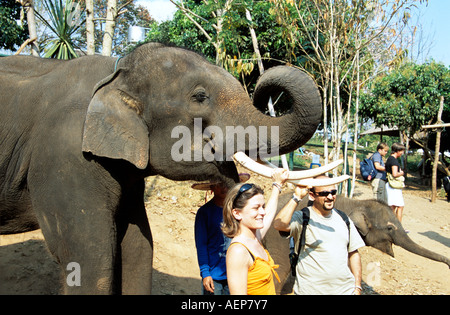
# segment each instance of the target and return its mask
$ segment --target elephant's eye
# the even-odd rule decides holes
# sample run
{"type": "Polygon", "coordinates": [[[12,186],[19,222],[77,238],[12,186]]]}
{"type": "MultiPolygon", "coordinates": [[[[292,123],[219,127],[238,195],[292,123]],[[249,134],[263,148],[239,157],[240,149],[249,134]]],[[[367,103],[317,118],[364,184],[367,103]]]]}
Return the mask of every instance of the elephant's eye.
{"type": "Polygon", "coordinates": [[[194,100],[200,103],[206,101],[204,100],[208,99],[208,97],[205,91],[197,91],[193,96],[194,100]]]}

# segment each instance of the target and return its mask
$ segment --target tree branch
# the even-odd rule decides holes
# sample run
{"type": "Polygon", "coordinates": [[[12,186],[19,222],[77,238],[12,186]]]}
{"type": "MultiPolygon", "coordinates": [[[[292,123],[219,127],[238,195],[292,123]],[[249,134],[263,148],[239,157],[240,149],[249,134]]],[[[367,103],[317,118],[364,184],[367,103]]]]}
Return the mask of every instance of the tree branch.
{"type": "Polygon", "coordinates": [[[30,38],[25,41],[16,52],[16,53],[13,54],[16,55],[20,54],[21,51],[28,45],[37,40],[37,37],[33,37],[35,38],[30,38]]]}
{"type": "MultiPolygon", "coordinates": [[[[191,14],[196,17],[202,20],[202,21],[209,22],[196,14],[190,10],[186,8],[185,8],[183,2],[180,2],[183,4],[181,7],[179,4],[172,0],[170,0],[174,5],[178,7],[191,22],[205,35],[208,40],[212,42],[212,38],[204,28],[196,21],[195,21],[191,15],[191,14]]],[[[214,43],[213,44],[215,47],[214,43]]]]}

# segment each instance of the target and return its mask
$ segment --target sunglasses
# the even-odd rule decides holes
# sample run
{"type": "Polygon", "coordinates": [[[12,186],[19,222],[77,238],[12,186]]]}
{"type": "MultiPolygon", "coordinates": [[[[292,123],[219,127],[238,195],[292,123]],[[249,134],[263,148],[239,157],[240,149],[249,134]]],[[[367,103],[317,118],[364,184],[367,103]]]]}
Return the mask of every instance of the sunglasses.
{"type": "Polygon", "coordinates": [[[249,183],[242,185],[235,197],[233,201],[233,208],[236,201],[243,193],[249,190],[254,187],[254,184],[247,184],[249,183]]]}
{"type": "Polygon", "coordinates": [[[334,190],[328,191],[315,192],[315,193],[317,196],[326,197],[330,194],[333,196],[335,196],[337,194],[337,190],[335,188],[334,190]]]}

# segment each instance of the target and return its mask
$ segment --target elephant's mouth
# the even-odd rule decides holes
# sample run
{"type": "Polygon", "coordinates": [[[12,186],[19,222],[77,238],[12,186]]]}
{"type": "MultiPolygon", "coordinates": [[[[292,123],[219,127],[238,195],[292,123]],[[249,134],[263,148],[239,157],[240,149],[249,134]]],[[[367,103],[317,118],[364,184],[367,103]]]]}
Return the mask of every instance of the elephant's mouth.
{"type": "Polygon", "coordinates": [[[219,162],[213,161],[214,166],[218,169],[220,175],[222,176],[218,178],[209,178],[210,182],[216,181],[223,182],[226,186],[231,187],[235,185],[235,184],[239,182],[239,176],[237,168],[234,162],[230,161],[225,161],[219,162]]]}

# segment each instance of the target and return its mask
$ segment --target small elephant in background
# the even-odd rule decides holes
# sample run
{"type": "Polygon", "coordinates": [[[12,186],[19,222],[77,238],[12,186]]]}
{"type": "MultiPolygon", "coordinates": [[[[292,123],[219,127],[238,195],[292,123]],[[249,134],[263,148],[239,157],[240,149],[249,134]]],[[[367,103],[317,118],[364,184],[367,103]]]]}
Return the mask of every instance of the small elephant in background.
{"type": "MultiPolygon", "coordinates": [[[[450,259],[444,256],[429,250],[417,244],[408,236],[403,227],[387,204],[376,200],[357,200],[351,199],[341,196],[337,196],[335,204],[335,208],[343,211],[351,218],[364,241],[366,245],[379,249],[381,251],[394,257],[392,244],[397,245],[413,253],[436,261],[446,263],[450,268],[450,259]]],[[[280,292],[290,272],[289,253],[289,241],[285,238],[280,236],[279,232],[274,229],[270,229],[265,238],[264,241],[275,262],[281,266],[276,270],[283,281],[277,288],[277,292],[280,292]]],[[[292,195],[288,193],[281,195],[279,201],[280,208],[288,202],[292,195]]],[[[300,210],[308,205],[308,198],[304,198],[298,205],[296,210],[300,210]]]]}
{"type": "Polygon", "coordinates": [[[282,66],[269,69],[260,77],[251,100],[238,80],[225,70],[208,62],[205,58],[189,50],[156,43],[148,43],[138,47],[124,57],[86,56],[67,61],[26,56],[0,57],[0,234],[10,234],[41,229],[50,252],[60,264],[65,294],[147,294],[151,293],[153,248],[152,237],[144,203],[145,177],[160,175],[172,180],[221,181],[231,185],[240,180],[231,156],[237,151],[270,153],[268,148],[277,148],[280,154],[292,151],[307,142],[320,123],[322,112],[321,98],[317,86],[308,75],[292,67],[282,66]],[[289,109],[285,115],[274,118],[264,114],[269,98],[277,97],[281,92],[289,109]],[[236,132],[228,134],[227,129],[240,130],[248,138],[247,130],[266,130],[266,134],[257,141],[245,141],[241,147],[235,142],[236,132]],[[79,285],[65,282],[74,262],[81,272],[79,285]],[[278,137],[271,134],[273,129],[278,137]]]}

